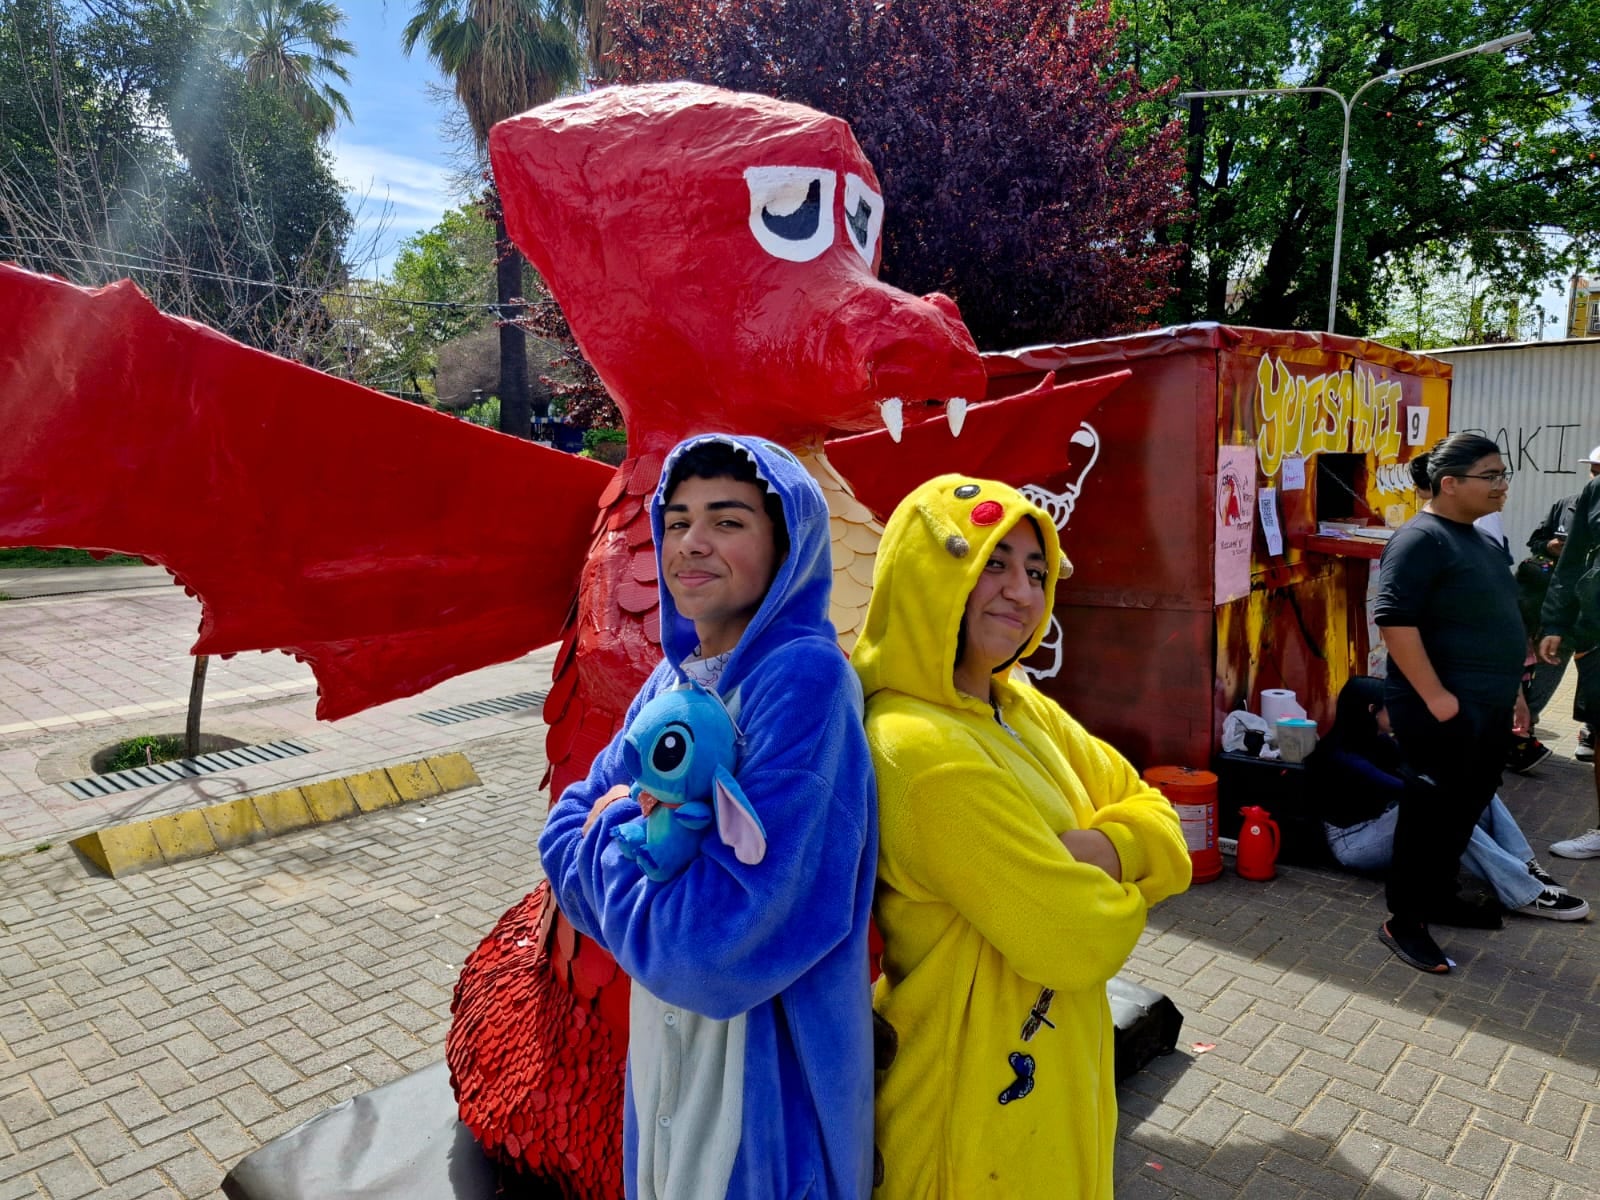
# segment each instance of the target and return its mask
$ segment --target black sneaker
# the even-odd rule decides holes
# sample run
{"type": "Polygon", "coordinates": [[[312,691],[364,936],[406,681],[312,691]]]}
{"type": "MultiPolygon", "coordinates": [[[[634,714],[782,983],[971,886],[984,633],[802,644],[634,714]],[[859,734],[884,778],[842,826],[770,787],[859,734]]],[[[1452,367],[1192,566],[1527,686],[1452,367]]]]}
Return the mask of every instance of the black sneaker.
{"type": "Polygon", "coordinates": [[[1579,728],[1577,739],[1577,746],[1574,757],[1579,761],[1590,762],[1594,761],[1594,753],[1593,734],[1592,730],[1587,724],[1579,728]]]}
{"type": "Polygon", "coordinates": [[[1403,928],[1397,933],[1391,930],[1392,921],[1380,925],[1379,938],[1401,961],[1420,971],[1437,974],[1449,973],[1452,965],[1424,926],[1418,926],[1408,930],[1403,928]]]}
{"type": "Polygon", "coordinates": [[[1581,920],[1587,917],[1590,908],[1587,902],[1565,891],[1556,891],[1546,888],[1531,902],[1511,911],[1525,915],[1565,921],[1581,920]]]}
{"type": "Polygon", "coordinates": [[[1543,886],[1548,891],[1559,893],[1564,893],[1568,890],[1548,874],[1536,858],[1529,860],[1526,865],[1529,874],[1543,886]]]}
{"type": "Polygon", "coordinates": [[[1536,738],[1531,736],[1521,738],[1513,738],[1507,755],[1506,765],[1509,770],[1521,774],[1528,774],[1536,767],[1552,756],[1552,751],[1536,738]]]}

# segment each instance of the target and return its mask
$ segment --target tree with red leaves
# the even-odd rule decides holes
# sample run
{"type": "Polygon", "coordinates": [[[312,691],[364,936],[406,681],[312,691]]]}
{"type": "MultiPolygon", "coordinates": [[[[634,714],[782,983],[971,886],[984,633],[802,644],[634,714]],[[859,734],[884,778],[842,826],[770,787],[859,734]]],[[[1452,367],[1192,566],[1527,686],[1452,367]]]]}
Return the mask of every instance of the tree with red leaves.
{"type": "Polygon", "coordinates": [[[981,348],[1069,340],[1144,327],[1172,290],[1169,278],[1181,259],[1175,231],[1187,217],[1181,144],[1175,123],[1153,126],[1138,116],[1138,106],[1159,95],[1112,66],[1121,23],[1111,19],[1105,0],[1081,8],[1076,0],[674,0],[615,0],[610,9],[620,80],[640,82],[685,78],[803,103],[846,119],[875,165],[885,192],[883,278],[915,294],[939,289],[953,295],[981,348]]]}

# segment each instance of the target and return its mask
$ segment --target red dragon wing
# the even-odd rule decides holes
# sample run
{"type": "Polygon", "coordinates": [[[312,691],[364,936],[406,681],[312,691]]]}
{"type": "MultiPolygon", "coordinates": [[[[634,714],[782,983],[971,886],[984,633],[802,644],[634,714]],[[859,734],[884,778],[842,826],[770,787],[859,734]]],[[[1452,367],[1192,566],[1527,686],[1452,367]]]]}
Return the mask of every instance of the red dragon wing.
{"type": "Polygon", "coordinates": [[[560,636],[576,591],[597,500],[613,469],[456,420],[243,346],[199,324],[160,314],[130,281],[91,291],[0,263],[0,545],[62,546],[135,554],[166,567],[204,607],[195,654],[281,649],[311,664],[319,683],[318,716],[329,720],[424,689],[456,674],[516,657],[560,636]]]}

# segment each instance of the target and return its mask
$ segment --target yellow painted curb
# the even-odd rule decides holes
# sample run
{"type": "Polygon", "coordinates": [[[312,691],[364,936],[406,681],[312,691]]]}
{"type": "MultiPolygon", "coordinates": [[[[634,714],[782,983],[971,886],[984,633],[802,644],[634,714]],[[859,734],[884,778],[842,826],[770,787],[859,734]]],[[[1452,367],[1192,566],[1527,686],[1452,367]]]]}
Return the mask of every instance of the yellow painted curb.
{"type": "Polygon", "coordinates": [[[442,789],[424,761],[419,760],[387,768],[387,772],[401,798],[408,801],[428,798],[440,794],[442,789]]]}
{"type": "Polygon", "coordinates": [[[151,818],[148,824],[167,862],[203,856],[215,852],[217,847],[202,812],[190,810],[176,812],[151,818]]]}
{"type": "Polygon", "coordinates": [[[148,822],[138,822],[82,836],[71,843],[108,875],[115,876],[137,871],[163,863],[165,859],[148,822]]]}
{"type": "Polygon", "coordinates": [[[452,753],[189,810],[166,814],[89,833],[72,840],[71,844],[105,874],[115,877],[203,856],[270,836],[478,785],[482,782],[464,754],[452,753]]]}
{"type": "Polygon", "coordinates": [[[319,823],[331,822],[358,815],[360,811],[344,779],[334,779],[305,785],[300,790],[313,817],[319,823]]]}
{"type": "Polygon", "coordinates": [[[315,823],[315,819],[298,788],[278,791],[254,797],[254,805],[268,831],[273,835],[284,833],[315,823]]]}
{"type": "Polygon", "coordinates": [[[345,781],[358,807],[364,812],[370,812],[399,803],[401,798],[385,770],[379,769],[345,777],[345,781]]]}
{"type": "Polygon", "coordinates": [[[223,849],[246,844],[268,836],[270,832],[265,825],[251,798],[240,798],[201,810],[218,848],[223,849]]]}
{"type": "Polygon", "coordinates": [[[468,787],[480,785],[481,781],[466,756],[458,751],[450,754],[434,756],[424,760],[443,791],[452,791],[468,787]]]}

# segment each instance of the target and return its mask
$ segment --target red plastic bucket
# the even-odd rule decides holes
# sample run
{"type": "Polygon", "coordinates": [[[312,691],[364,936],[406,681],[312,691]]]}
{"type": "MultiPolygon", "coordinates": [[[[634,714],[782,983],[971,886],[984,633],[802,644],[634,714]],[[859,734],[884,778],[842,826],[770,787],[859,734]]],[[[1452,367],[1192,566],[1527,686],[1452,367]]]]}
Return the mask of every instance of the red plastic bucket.
{"type": "Polygon", "coordinates": [[[1193,870],[1193,883],[1203,883],[1215,880],[1222,875],[1222,862],[1218,842],[1218,778],[1213,772],[1185,767],[1157,766],[1146,770],[1141,778],[1162,792],[1178,813],[1185,842],[1190,854],[1193,870]]]}

